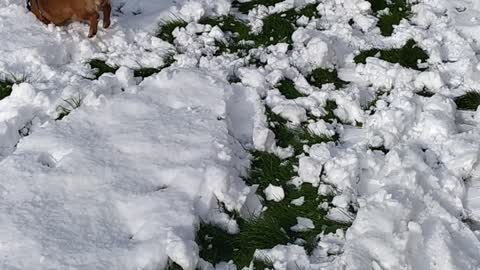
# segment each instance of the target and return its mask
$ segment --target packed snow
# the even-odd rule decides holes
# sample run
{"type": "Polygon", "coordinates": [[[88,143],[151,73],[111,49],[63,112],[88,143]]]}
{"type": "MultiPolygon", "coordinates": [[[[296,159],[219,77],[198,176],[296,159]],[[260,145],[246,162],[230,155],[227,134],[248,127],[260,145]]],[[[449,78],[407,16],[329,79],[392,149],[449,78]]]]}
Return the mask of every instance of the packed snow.
{"type": "MultiPolygon", "coordinates": [[[[318,2],[319,19],[300,18],[290,52],[287,44],[272,45],[260,53],[266,67],[259,68],[243,66],[240,60],[225,55],[213,57],[211,44],[225,36],[219,28],[197,24],[198,20],[206,16],[224,15],[231,11],[231,0],[161,0],[115,1],[112,29],[100,29],[97,38],[87,39],[87,27],[80,23],[59,27],[41,25],[26,9],[22,0],[0,0],[0,73],[28,77],[27,81],[13,86],[12,95],[0,101],[0,264],[2,269],[162,269],[173,261],[185,270],[233,267],[227,262],[209,266],[200,258],[196,235],[200,221],[215,224],[232,234],[239,232],[238,225],[222,208],[246,217],[258,215],[262,208],[255,186],[248,186],[244,180],[250,165],[248,150],[268,151],[282,158],[293,156],[293,149],[276,146],[274,133],[268,128],[263,102],[293,125],[303,123],[309,111],[320,117],[327,114],[322,108],[328,100],[334,100],[338,106],[333,113],[345,124],[330,124],[321,119],[308,125],[308,130],[317,135],[332,136],[339,132],[339,141],[306,147],[300,157],[294,184],[311,183],[323,195],[335,194],[331,208],[326,207],[329,219],[353,223],[346,231],[320,235],[318,245],[311,255],[299,244],[278,245],[270,249],[257,250],[254,256],[271,262],[276,270],[309,269],[386,270],[409,269],[480,270],[480,110],[469,112],[458,110],[453,98],[472,90],[480,92],[480,2],[473,0],[420,0],[412,6],[413,17],[400,23],[391,37],[382,37],[366,0],[327,0],[318,2]],[[414,70],[371,57],[363,64],[354,64],[352,60],[359,51],[374,48],[399,48],[412,37],[428,54],[428,71],[414,70]],[[303,74],[319,67],[337,68],[339,77],[350,84],[335,92],[333,85],[324,85],[321,89],[310,86],[303,74]],[[154,36],[158,23],[180,17],[190,24],[174,31],[176,47],[154,36]],[[172,66],[144,80],[134,77],[133,69],[144,67],[160,67],[174,49],[181,50],[172,66]],[[101,59],[120,68],[113,74],[104,74],[97,80],[90,80],[89,59],[101,59]],[[283,78],[291,79],[304,97],[288,101],[274,86],[283,78]],[[58,115],[57,108],[72,98],[81,98],[82,104],[61,121],[54,120],[58,115]],[[362,108],[373,100],[376,88],[389,94],[376,102],[376,111],[371,114],[362,108]],[[414,94],[426,88],[433,93],[432,98],[414,94]],[[353,204],[357,214],[352,217],[347,210],[353,204]],[[238,76],[238,83],[227,82],[232,75],[238,76]],[[382,146],[390,151],[374,150],[382,146]]],[[[315,2],[311,0],[287,0],[272,7],[258,7],[243,17],[255,31],[261,28],[262,18],[269,14],[315,2]]],[[[282,201],[285,196],[283,188],[270,184],[264,192],[268,200],[282,201]]],[[[312,220],[299,216],[293,231],[307,231],[314,228],[312,220]]],[[[298,207],[305,203],[304,196],[287,202],[298,207]]]]}

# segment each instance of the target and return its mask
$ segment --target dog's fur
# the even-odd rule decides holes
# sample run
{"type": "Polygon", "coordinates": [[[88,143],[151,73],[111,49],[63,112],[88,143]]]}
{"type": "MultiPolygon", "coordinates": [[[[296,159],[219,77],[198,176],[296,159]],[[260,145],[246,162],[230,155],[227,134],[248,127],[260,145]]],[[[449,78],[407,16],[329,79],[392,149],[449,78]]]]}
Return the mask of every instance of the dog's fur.
{"type": "Polygon", "coordinates": [[[74,21],[89,21],[90,25],[90,29],[88,37],[96,36],[99,17],[98,11],[101,10],[104,16],[103,23],[103,27],[107,29],[110,25],[111,5],[111,0],[30,0],[30,8],[37,18],[46,24],[52,23],[58,26],[62,26],[74,21]]]}

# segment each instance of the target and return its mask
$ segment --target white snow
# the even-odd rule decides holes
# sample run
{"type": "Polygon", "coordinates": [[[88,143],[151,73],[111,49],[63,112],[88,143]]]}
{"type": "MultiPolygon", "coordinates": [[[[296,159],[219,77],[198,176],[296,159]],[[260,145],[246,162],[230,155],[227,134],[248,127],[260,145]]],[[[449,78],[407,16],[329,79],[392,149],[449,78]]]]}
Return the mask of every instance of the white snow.
{"type": "Polygon", "coordinates": [[[301,217],[297,217],[297,224],[291,227],[290,229],[295,232],[304,232],[315,228],[313,221],[307,218],[301,217]]]}
{"type": "Polygon", "coordinates": [[[270,184],[269,185],[264,191],[267,200],[272,201],[279,202],[283,200],[285,196],[285,194],[283,189],[281,186],[277,186],[270,184]]]}

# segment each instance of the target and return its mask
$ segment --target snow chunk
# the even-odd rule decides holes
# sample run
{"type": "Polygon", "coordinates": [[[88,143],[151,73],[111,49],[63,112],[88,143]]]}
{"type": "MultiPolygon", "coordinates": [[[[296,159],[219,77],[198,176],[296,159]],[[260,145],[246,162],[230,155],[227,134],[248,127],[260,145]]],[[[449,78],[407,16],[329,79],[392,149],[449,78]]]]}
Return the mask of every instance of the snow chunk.
{"type": "Polygon", "coordinates": [[[284,199],[285,195],[283,188],[280,186],[275,186],[271,184],[269,184],[269,185],[264,191],[266,198],[268,201],[272,201],[272,200],[276,202],[282,201],[284,199]]]}
{"type": "Polygon", "coordinates": [[[307,218],[299,217],[297,217],[297,224],[291,227],[290,229],[295,232],[305,232],[311,230],[315,228],[313,221],[307,218]]]}
{"type": "Polygon", "coordinates": [[[321,163],[315,159],[310,157],[301,157],[299,160],[299,166],[298,173],[301,180],[306,183],[310,183],[314,186],[318,186],[320,182],[320,174],[323,168],[322,163],[321,163]]]}
{"type": "Polygon", "coordinates": [[[302,206],[304,204],[305,200],[304,196],[302,196],[298,198],[291,201],[291,205],[292,204],[296,206],[302,206]]]}

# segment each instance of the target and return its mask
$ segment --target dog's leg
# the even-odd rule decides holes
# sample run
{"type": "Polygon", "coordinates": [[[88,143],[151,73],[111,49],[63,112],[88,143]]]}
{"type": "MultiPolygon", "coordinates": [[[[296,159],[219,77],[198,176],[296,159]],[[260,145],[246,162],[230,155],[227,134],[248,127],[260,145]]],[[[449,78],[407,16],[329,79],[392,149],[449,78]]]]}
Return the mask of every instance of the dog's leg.
{"type": "Polygon", "coordinates": [[[103,17],[104,15],[103,22],[103,26],[104,28],[108,28],[109,27],[111,23],[110,19],[111,13],[111,6],[110,1],[106,1],[106,2],[103,6],[103,17]]]}
{"type": "Polygon", "coordinates": [[[89,16],[88,19],[90,23],[90,29],[88,37],[91,38],[96,35],[97,31],[98,22],[99,18],[99,14],[96,12],[95,12],[89,16]]]}

